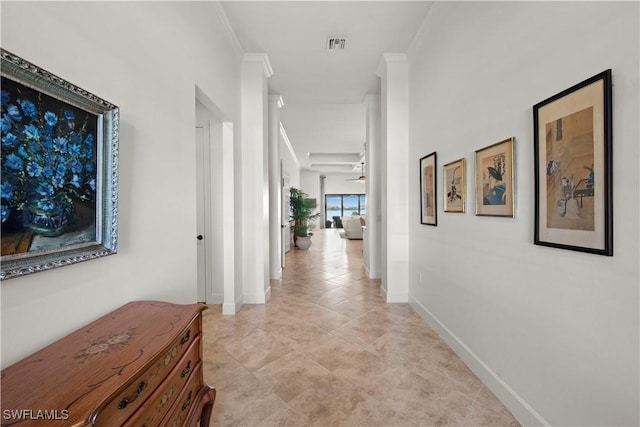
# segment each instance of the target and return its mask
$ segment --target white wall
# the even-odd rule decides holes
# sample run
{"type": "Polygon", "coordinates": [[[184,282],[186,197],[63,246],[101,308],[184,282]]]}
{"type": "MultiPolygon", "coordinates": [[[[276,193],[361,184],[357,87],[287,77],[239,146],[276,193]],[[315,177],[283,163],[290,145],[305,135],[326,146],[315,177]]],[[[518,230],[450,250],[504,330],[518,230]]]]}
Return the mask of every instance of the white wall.
{"type": "Polygon", "coordinates": [[[218,20],[214,2],[1,2],[2,47],[119,106],[120,114],[119,250],[116,255],[2,282],[2,367],[6,366],[130,300],[155,299],[184,303],[196,302],[195,94],[196,84],[232,120],[237,116],[239,88],[239,62],[218,20]]]}
{"type": "Polygon", "coordinates": [[[285,181],[285,185],[299,187],[300,183],[300,166],[293,150],[287,136],[286,129],[283,134],[281,127],[281,134],[279,151],[282,162],[283,172],[283,178],[285,181]]]}
{"type": "Polygon", "coordinates": [[[284,183],[283,194],[284,199],[283,214],[283,220],[287,220],[290,216],[290,209],[288,204],[289,198],[288,190],[292,187],[300,188],[300,166],[287,135],[287,132],[281,126],[281,134],[279,151],[282,162],[282,171],[284,183]]]}
{"type": "Polygon", "coordinates": [[[300,175],[300,184],[299,188],[309,195],[309,197],[319,199],[320,191],[320,174],[317,172],[309,170],[301,170],[300,175]]]}
{"type": "MultiPolygon", "coordinates": [[[[317,208],[315,212],[318,212],[320,207],[320,175],[318,172],[307,170],[301,170],[300,175],[300,184],[299,188],[307,194],[309,198],[316,199],[317,208]]],[[[321,228],[321,219],[319,218],[314,221],[314,228],[321,228]]]]}
{"type": "MultiPolygon", "coordinates": [[[[409,53],[411,72],[411,137],[409,165],[417,165],[419,157],[437,150],[440,178],[443,164],[464,156],[468,160],[468,211],[464,214],[444,213],[438,202],[438,227],[420,226],[418,172],[410,168],[410,299],[419,312],[426,317],[525,424],[574,425],[639,425],[639,203],[639,26],[639,3],[602,2],[441,2],[434,5],[409,53]],[[613,70],[614,257],[606,257],[533,245],[533,105],[608,68],[613,70]],[[473,151],[512,136],[516,137],[516,218],[474,217],[473,151]]],[[[437,183],[440,198],[442,181],[437,183]]]]}

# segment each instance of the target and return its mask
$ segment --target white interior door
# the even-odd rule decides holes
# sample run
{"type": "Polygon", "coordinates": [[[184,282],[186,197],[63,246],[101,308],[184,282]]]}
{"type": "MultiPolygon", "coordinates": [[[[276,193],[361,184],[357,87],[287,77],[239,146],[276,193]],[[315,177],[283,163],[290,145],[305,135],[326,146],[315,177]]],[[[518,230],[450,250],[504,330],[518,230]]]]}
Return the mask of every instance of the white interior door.
{"type": "Polygon", "coordinates": [[[198,126],[196,129],[196,181],[197,206],[197,228],[196,232],[197,246],[197,294],[198,302],[207,302],[207,268],[206,221],[207,214],[206,205],[207,196],[206,198],[205,172],[206,168],[205,147],[205,128],[198,126]]]}

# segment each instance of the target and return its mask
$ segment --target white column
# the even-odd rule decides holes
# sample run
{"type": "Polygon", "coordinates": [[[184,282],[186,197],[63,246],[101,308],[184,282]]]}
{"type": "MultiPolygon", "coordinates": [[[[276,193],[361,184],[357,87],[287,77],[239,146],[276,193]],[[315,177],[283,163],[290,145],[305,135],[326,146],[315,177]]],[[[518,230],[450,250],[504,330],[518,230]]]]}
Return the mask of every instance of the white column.
{"type": "Polygon", "coordinates": [[[280,109],[284,104],[281,95],[270,95],[268,112],[269,116],[269,135],[268,156],[269,160],[268,169],[269,191],[269,248],[270,278],[278,280],[282,277],[281,257],[282,245],[281,233],[282,199],[282,186],[280,180],[280,155],[279,151],[280,139],[280,109]]]}
{"type": "Polygon", "coordinates": [[[267,80],[273,73],[266,54],[258,53],[248,53],[244,55],[241,67],[241,166],[242,209],[240,217],[242,222],[242,265],[243,303],[264,303],[270,296],[269,277],[269,206],[268,165],[268,113],[267,80]]]}
{"type": "Polygon", "coordinates": [[[221,166],[220,177],[221,175],[220,196],[218,201],[222,206],[221,212],[222,218],[222,242],[221,259],[224,292],[222,311],[224,315],[235,314],[241,308],[242,295],[236,292],[235,285],[236,264],[235,253],[236,238],[235,209],[227,208],[235,206],[234,159],[234,131],[232,122],[222,122],[222,141],[220,153],[221,159],[214,163],[221,166]]]}
{"type": "Polygon", "coordinates": [[[384,54],[377,73],[381,78],[381,156],[385,159],[382,164],[381,185],[381,212],[382,216],[381,227],[381,239],[382,291],[388,302],[408,302],[408,293],[409,227],[408,178],[412,168],[408,165],[409,149],[409,83],[408,62],[405,54],[384,54]]]}
{"type": "Polygon", "coordinates": [[[366,145],[365,149],[366,203],[367,243],[368,262],[366,266],[368,278],[381,278],[381,272],[381,207],[381,176],[382,164],[380,139],[381,127],[381,99],[379,95],[369,94],[364,98],[363,103],[366,107],[366,145]]]}

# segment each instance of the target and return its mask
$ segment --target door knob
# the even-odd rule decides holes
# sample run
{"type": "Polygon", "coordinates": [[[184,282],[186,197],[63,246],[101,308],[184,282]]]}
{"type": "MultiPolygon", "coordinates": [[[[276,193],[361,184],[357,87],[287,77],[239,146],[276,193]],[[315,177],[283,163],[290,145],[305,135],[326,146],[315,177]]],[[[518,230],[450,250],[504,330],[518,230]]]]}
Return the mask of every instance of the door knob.
{"type": "Polygon", "coordinates": [[[202,235],[198,235],[197,238],[197,240],[203,240],[203,236],[202,235]]]}

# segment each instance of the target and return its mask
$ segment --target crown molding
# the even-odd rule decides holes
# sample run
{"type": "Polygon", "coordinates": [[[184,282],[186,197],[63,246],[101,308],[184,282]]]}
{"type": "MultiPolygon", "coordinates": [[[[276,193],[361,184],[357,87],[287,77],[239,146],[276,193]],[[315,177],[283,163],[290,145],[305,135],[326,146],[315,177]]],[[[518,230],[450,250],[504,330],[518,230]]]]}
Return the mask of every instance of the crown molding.
{"type": "Polygon", "coordinates": [[[243,63],[254,62],[261,62],[263,66],[263,70],[267,78],[270,78],[273,74],[273,70],[269,61],[267,53],[245,53],[243,57],[243,63]]]}
{"type": "Polygon", "coordinates": [[[435,2],[429,2],[428,6],[428,10],[424,17],[423,21],[415,34],[408,47],[406,52],[408,57],[412,57],[425,39],[428,31],[430,18],[435,2]]]}
{"type": "Polygon", "coordinates": [[[213,2],[215,10],[222,25],[224,32],[231,44],[234,52],[237,58],[241,58],[244,54],[244,51],[230,22],[222,5],[220,1],[213,2]]]}
{"type": "Polygon", "coordinates": [[[276,103],[278,108],[282,108],[284,105],[284,101],[281,95],[277,94],[270,94],[268,97],[270,103],[276,103]]]}
{"type": "Polygon", "coordinates": [[[403,53],[383,53],[379,64],[376,73],[377,76],[382,77],[385,75],[386,67],[387,69],[388,64],[408,64],[407,54],[403,53]]]}
{"type": "Polygon", "coordinates": [[[291,156],[293,160],[296,164],[299,169],[301,166],[297,156],[289,139],[285,129],[282,123],[280,123],[280,133],[282,137],[283,141],[291,156]]]}

